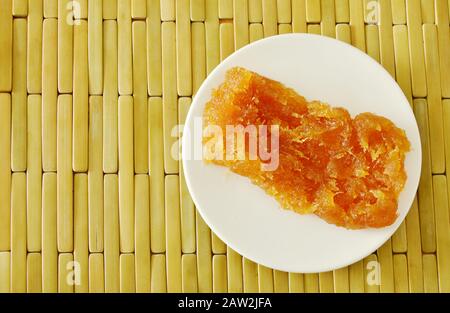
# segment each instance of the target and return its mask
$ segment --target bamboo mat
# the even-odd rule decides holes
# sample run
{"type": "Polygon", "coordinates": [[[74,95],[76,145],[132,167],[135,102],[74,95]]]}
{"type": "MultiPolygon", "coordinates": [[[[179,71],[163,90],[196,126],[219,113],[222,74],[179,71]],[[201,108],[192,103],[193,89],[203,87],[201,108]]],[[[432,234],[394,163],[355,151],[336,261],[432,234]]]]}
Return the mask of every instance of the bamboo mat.
{"type": "Polygon", "coordinates": [[[342,292],[450,292],[450,262],[449,187],[446,169],[450,164],[450,39],[449,0],[143,0],[0,0],[0,292],[342,292]],[[214,235],[196,211],[188,193],[180,162],[171,158],[170,149],[178,141],[172,134],[173,126],[183,123],[193,96],[207,74],[223,59],[236,49],[261,38],[288,32],[304,32],[327,35],[352,44],[376,59],[395,77],[413,106],[421,132],[423,147],[423,169],[417,197],[405,222],[387,243],[364,260],[333,272],[314,274],[292,274],[266,268],[240,256],[214,235]]]}

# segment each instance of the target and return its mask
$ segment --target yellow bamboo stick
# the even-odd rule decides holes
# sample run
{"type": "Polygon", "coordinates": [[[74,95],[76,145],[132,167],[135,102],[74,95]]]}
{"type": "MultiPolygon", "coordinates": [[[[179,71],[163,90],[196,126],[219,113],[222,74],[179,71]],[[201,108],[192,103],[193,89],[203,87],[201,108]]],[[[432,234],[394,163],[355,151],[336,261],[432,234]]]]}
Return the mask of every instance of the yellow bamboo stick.
{"type": "Polygon", "coordinates": [[[167,268],[167,288],[168,292],[181,292],[182,287],[181,276],[181,241],[180,218],[179,195],[178,175],[168,175],[165,179],[165,212],[166,234],[166,246],[167,268]]]}
{"type": "Polygon", "coordinates": [[[46,293],[56,293],[58,290],[58,262],[57,239],[57,177],[56,173],[45,173],[43,176],[42,191],[42,291],[46,293]]]}
{"type": "Polygon", "coordinates": [[[200,22],[204,21],[205,17],[205,0],[191,0],[190,3],[190,13],[191,21],[196,22],[200,22]]]}
{"type": "Polygon", "coordinates": [[[183,254],[182,259],[182,293],[198,293],[197,274],[197,269],[196,254],[183,254]]]}
{"type": "Polygon", "coordinates": [[[248,293],[257,293],[258,291],[258,273],[257,264],[250,260],[244,257],[243,260],[243,292],[248,293]]]}
{"type": "Polygon", "coordinates": [[[333,293],[334,291],[334,285],[333,276],[333,272],[321,272],[323,273],[319,273],[319,289],[320,293],[333,293]]]}
{"type": "Polygon", "coordinates": [[[248,10],[249,22],[252,23],[261,23],[263,18],[262,17],[262,0],[248,0],[248,10]]]}
{"type": "MultiPolygon", "coordinates": [[[[444,129],[444,133],[447,134],[450,132],[450,101],[449,99],[445,99],[442,101],[443,105],[443,111],[444,129]]],[[[446,169],[447,177],[449,177],[450,169],[450,136],[446,135],[444,139],[445,139],[446,162],[446,169]]],[[[450,194],[450,189],[449,191],[449,196],[450,194]]]]}
{"type": "Polygon", "coordinates": [[[102,16],[103,4],[102,0],[91,0],[88,4],[88,42],[89,74],[89,95],[103,95],[103,21],[102,16]]]}
{"type": "Polygon", "coordinates": [[[104,78],[103,111],[103,171],[106,173],[117,173],[118,167],[118,70],[117,63],[118,59],[117,26],[117,21],[110,20],[103,23],[104,33],[104,53],[103,57],[104,61],[104,78]]]}
{"type": "Polygon", "coordinates": [[[152,265],[151,270],[151,293],[162,293],[167,292],[166,266],[166,259],[164,254],[156,254],[151,256],[151,262],[152,265]]]}
{"type": "Polygon", "coordinates": [[[449,24],[449,3],[444,0],[436,0],[436,22],[438,30],[438,36],[441,77],[442,97],[449,98],[450,96],[450,79],[448,73],[450,69],[450,31],[448,26],[449,24]]]}
{"type": "Polygon", "coordinates": [[[3,47],[0,51],[0,92],[10,92],[12,89],[12,66],[13,28],[12,5],[12,0],[1,1],[0,8],[0,29],[3,29],[0,33],[0,46],[3,47]]]}
{"type": "MultiPolygon", "coordinates": [[[[377,259],[377,255],[371,254],[363,260],[364,267],[365,293],[376,293],[380,292],[380,284],[379,286],[380,281],[378,281],[377,277],[381,269],[381,274],[383,269],[382,265],[380,266],[377,259]]],[[[381,277],[381,284],[383,283],[381,277]]]]}
{"type": "MultiPolygon", "coordinates": [[[[244,1],[234,0],[233,13],[234,17],[233,21],[234,23],[234,27],[235,51],[242,47],[248,44],[249,41],[248,8],[248,4],[244,1]]],[[[289,15],[290,13],[290,6],[289,8],[289,15]]]]}
{"type": "Polygon", "coordinates": [[[285,293],[289,292],[289,280],[288,273],[282,271],[274,270],[274,292],[279,293],[285,293]]]}
{"type": "Polygon", "coordinates": [[[14,19],[13,28],[13,70],[12,79],[13,83],[12,88],[12,118],[11,149],[11,167],[13,172],[21,172],[26,170],[27,166],[26,138],[27,118],[26,119],[27,111],[26,70],[27,56],[26,40],[27,36],[27,26],[26,19],[14,19]]]}
{"type": "Polygon", "coordinates": [[[176,142],[175,137],[172,137],[172,132],[177,123],[177,119],[178,115],[177,110],[176,63],[176,34],[175,23],[171,22],[164,22],[162,25],[162,59],[163,73],[162,77],[163,83],[163,117],[164,121],[163,125],[164,133],[164,156],[165,172],[169,174],[174,174],[178,173],[178,162],[172,155],[172,148],[176,142]]]}
{"type": "Polygon", "coordinates": [[[350,292],[353,293],[363,293],[365,288],[365,284],[364,267],[363,261],[362,260],[352,264],[349,268],[349,282],[350,292]]]}
{"type": "Polygon", "coordinates": [[[439,292],[438,279],[438,275],[436,261],[436,256],[433,254],[424,254],[423,257],[424,284],[424,292],[427,293],[435,293],[439,292]]]}
{"type": "Polygon", "coordinates": [[[223,254],[226,252],[226,248],[227,248],[224,242],[214,233],[212,233],[212,250],[214,254],[223,254]]]}
{"type": "Polygon", "coordinates": [[[450,292],[450,265],[448,261],[450,257],[450,246],[449,219],[447,185],[446,177],[443,175],[435,175],[433,178],[433,187],[435,203],[436,223],[436,240],[437,248],[436,252],[439,277],[438,278],[440,292],[450,292]]]}
{"type": "Polygon", "coordinates": [[[320,35],[321,33],[321,28],[319,24],[309,24],[307,27],[307,32],[310,34],[320,35]]]}
{"type": "Polygon", "coordinates": [[[11,263],[10,258],[11,253],[9,252],[0,252],[0,293],[10,293],[10,271],[11,263]]]}
{"type": "Polygon", "coordinates": [[[417,196],[413,203],[409,213],[406,219],[407,239],[407,256],[408,266],[409,286],[410,292],[415,293],[419,293],[424,291],[423,279],[422,252],[421,246],[420,231],[420,227],[418,207],[417,196]]]}
{"type": "Polygon", "coordinates": [[[321,20],[321,5],[320,0],[306,0],[306,18],[308,23],[319,23],[321,20]]]}
{"type": "Polygon", "coordinates": [[[361,0],[349,0],[350,21],[350,25],[352,38],[352,44],[356,47],[365,52],[365,37],[364,33],[365,29],[364,24],[364,13],[363,4],[361,0]]]}
{"type": "Polygon", "coordinates": [[[73,247],[73,185],[72,158],[72,96],[68,95],[61,95],[58,97],[57,138],[57,212],[58,252],[73,252],[73,247]]]}
{"type": "Polygon", "coordinates": [[[134,254],[121,254],[120,259],[120,293],[135,293],[136,289],[135,288],[135,258],[134,254]]]}
{"type": "Polygon", "coordinates": [[[306,19],[305,0],[293,0],[292,3],[292,24],[293,32],[298,33],[306,33],[307,29],[306,28],[306,19]]]}
{"type": "MultiPolygon", "coordinates": [[[[233,38],[233,25],[230,23],[224,23],[220,25],[220,57],[222,61],[234,51],[233,38]]],[[[220,238],[216,234],[212,233],[212,250],[214,254],[222,254],[226,253],[226,246],[220,238]]]]}
{"type": "Polygon", "coordinates": [[[103,134],[103,119],[102,96],[91,96],[89,99],[89,158],[88,181],[89,187],[88,195],[89,215],[89,251],[93,253],[103,252],[104,225],[103,202],[103,172],[102,168],[103,134]]]}
{"type": "Polygon", "coordinates": [[[213,293],[225,293],[228,291],[227,280],[227,257],[224,255],[214,255],[213,258],[213,293]]]}
{"type": "Polygon", "coordinates": [[[163,144],[163,112],[161,98],[155,98],[153,97],[149,99],[149,139],[150,151],[149,155],[150,175],[150,198],[151,246],[152,252],[157,253],[165,252],[165,224],[164,220],[165,216],[164,199],[164,167],[163,144]]]}
{"type": "Polygon", "coordinates": [[[418,191],[418,198],[420,222],[422,249],[424,253],[433,253],[436,251],[435,230],[434,202],[433,195],[432,183],[431,160],[430,149],[429,124],[426,99],[414,99],[414,111],[420,133],[422,148],[422,168],[418,191]]]}
{"type": "Polygon", "coordinates": [[[79,270],[77,266],[74,262],[73,255],[72,253],[59,253],[58,268],[58,293],[74,293],[74,286],[79,278],[79,270]]]}
{"type": "Polygon", "coordinates": [[[220,19],[232,19],[233,17],[233,0],[218,0],[218,15],[220,19]]]}
{"type": "Polygon", "coordinates": [[[319,276],[318,274],[314,274],[310,273],[308,274],[304,274],[304,284],[305,292],[308,293],[317,293],[320,291],[319,282],[319,276]]]}
{"type": "Polygon", "coordinates": [[[73,98],[73,168],[74,172],[86,172],[88,168],[88,132],[89,116],[88,111],[89,107],[88,100],[88,82],[89,78],[88,73],[88,37],[87,22],[84,20],[80,20],[79,23],[74,25],[74,75],[73,98]]]}
{"type": "Polygon", "coordinates": [[[233,24],[229,23],[222,23],[220,26],[220,57],[222,61],[232,53],[234,52],[234,39],[233,28],[233,24]]]}
{"type": "Polygon", "coordinates": [[[73,254],[75,262],[79,268],[80,272],[79,282],[75,286],[75,293],[86,293],[89,289],[89,261],[88,238],[88,176],[85,174],[75,174],[74,177],[74,250],[73,254]]]}
{"type": "Polygon", "coordinates": [[[88,17],[88,0],[78,0],[79,10],[78,14],[75,14],[75,17],[78,19],[87,19],[88,17]]]}
{"type": "Polygon", "coordinates": [[[220,60],[220,42],[218,12],[218,5],[217,0],[210,0],[205,2],[205,7],[206,11],[205,22],[206,48],[206,57],[207,75],[219,64],[220,60]]]}
{"type": "MultiPolygon", "coordinates": [[[[194,204],[191,198],[185,181],[184,172],[182,169],[182,163],[180,160],[180,173],[179,177],[180,199],[181,219],[181,223],[182,253],[195,253],[195,211],[194,204]]],[[[179,124],[184,125],[191,102],[191,98],[179,98],[179,124]]]]}
{"type": "Polygon", "coordinates": [[[398,230],[394,234],[392,238],[392,242],[393,252],[398,253],[406,253],[407,251],[407,238],[406,225],[404,221],[400,226],[398,230]]]}
{"type": "MultiPolygon", "coordinates": [[[[394,274],[392,248],[392,242],[390,238],[385,244],[384,244],[377,250],[378,260],[381,270],[380,277],[381,283],[379,287],[380,292],[385,292],[390,293],[394,292],[395,285],[394,282],[394,274]]],[[[366,263],[366,270],[368,270],[366,263]]],[[[373,261],[372,259],[367,262],[373,261]]],[[[373,269],[377,269],[374,266],[373,269]]]]}
{"type": "Polygon", "coordinates": [[[192,23],[192,74],[193,96],[197,92],[206,76],[206,53],[205,48],[206,44],[205,39],[205,28],[204,23],[192,23]]]}
{"type": "Polygon", "coordinates": [[[73,48],[73,37],[74,13],[69,11],[68,8],[71,8],[71,0],[58,0],[58,59],[58,87],[59,93],[71,93],[73,89],[73,48]]]}
{"type": "Polygon", "coordinates": [[[104,240],[104,249],[105,285],[105,292],[110,293],[116,293],[120,291],[120,270],[119,259],[120,255],[119,226],[119,209],[118,176],[113,174],[108,174],[104,176],[104,227],[105,231],[104,240]]]}
{"type": "Polygon", "coordinates": [[[146,23],[147,27],[147,62],[148,92],[150,96],[162,96],[162,68],[161,35],[160,5],[158,0],[148,0],[147,9],[148,10],[146,23]]]}
{"type": "Polygon", "coordinates": [[[123,253],[130,253],[134,252],[134,180],[133,157],[133,98],[130,96],[121,96],[119,99],[119,173],[119,211],[120,233],[120,251],[123,253]]]}
{"type": "Polygon", "coordinates": [[[292,14],[291,16],[292,11],[291,6],[291,0],[277,0],[277,11],[278,23],[285,23],[290,24],[292,20],[292,14]]]}
{"type": "Polygon", "coordinates": [[[421,4],[421,10],[422,20],[423,24],[434,24],[435,20],[435,10],[434,1],[432,1],[420,0],[421,4]]]}
{"type": "Polygon", "coordinates": [[[336,37],[337,39],[346,43],[351,44],[351,37],[350,28],[348,24],[337,24],[336,27],[336,37]]]}
{"type": "Polygon", "coordinates": [[[381,63],[386,70],[395,78],[396,69],[395,65],[393,36],[392,17],[391,5],[390,0],[379,0],[379,21],[380,43],[380,51],[381,63]]]}
{"type": "Polygon", "coordinates": [[[27,293],[42,293],[42,259],[40,253],[28,253],[27,258],[27,293]]]}
{"type": "Polygon", "coordinates": [[[336,22],[339,23],[349,23],[350,19],[349,12],[349,0],[335,0],[336,18],[336,22]]]}
{"type": "Polygon", "coordinates": [[[269,37],[277,34],[277,23],[276,4],[276,0],[262,0],[263,18],[264,37],[269,37]]]}
{"type": "Polygon", "coordinates": [[[289,292],[292,293],[304,293],[305,289],[304,282],[304,275],[299,273],[289,273],[289,292]]]}
{"type": "Polygon", "coordinates": [[[26,163],[27,159],[27,150],[26,152],[27,140],[26,136],[27,134],[27,98],[26,94],[21,92],[17,93],[13,92],[12,97],[11,122],[11,168],[13,172],[22,172],[26,171],[27,165],[26,163]]]}
{"type": "Polygon", "coordinates": [[[191,53],[191,25],[189,15],[189,0],[177,0],[176,5],[176,51],[177,73],[177,91],[179,96],[192,96],[192,75],[191,60],[192,62],[191,53]]]}
{"type": "Polygon", "coordinates": [[[150,221],[149,198],[149,184],[148,175],[135,175],[135,233],[136,241],[135,246],[136,280],[136,292],[150,292],[151,283],[150,278],[150,264],[151,260],[150,251],[150,221]]]}
{"type": "Polygon", "coordinates": [[[28,1],[26,0],[13,0],[12,12],[14,17],[26,17],[28,14],[28,1]]]}
{"type": "Polygon", "coordinates": [[[406,253],[407,251],[407,241],[406,224],[404,220],[392,237],[392,249],[394,253],[406,253]]]}
{"type": "Polygon", "coordinates": [[[430,134],[431,162],[433,174],[438,173],[444,173],[445,169],[445,161],[444,140],[442,114],[441,92],[438,45],[437,30],[436,26],[431,24],[424,24],[423,28],[425,52],[426,73],[428,90],[428,109],[430,124],[430,134]]]}
{"type": "Polygon", "coordinates": [[[26,292],[26,258],[27,254],[26,239],[26,175],[23,173],[14,173],[12,176],[11,199],[11,280],[11,292],[26,292]]]}
{"type": "Polygon", "coordinates": [[[146,0],[132,0],[131,11],[131,15],[133,19],[145,19],[146,17],[147,10],[146,5],[146,0]]]}
{"type": "Polygon", "coordinates": [[[27,247],[29,252],[37,252],[41,251],[41,220],[42,212],[41,208],[42,202],[41,198],[42,194],[41,186],[42,182],[42,161],[41,157],[42,153],[41,140],[41,95],[30,95],[28,98],[27,111],[27,247]]]}
{"type": "Polygon", "coordinates": [[[321,0],[321,10],[322,14],[321,21],[321,31],[322,35],[334,38],[336,37],[335,24],[336,24],[335,13],[335,5],[334,0],[321,0]]]}
{"type": "Polygon", "coordinates": [[[228,287],[228,292],[233,293],[243,293],[243,272],[242,263],[243,265],[242,257],[235,251],[229,247],[227,247],[227,275],[228,279],[227,283],[228,287]]]}
{"type": "Polygon", "coordinates": [[[291,33],[292,31],[292,29],[291,24],[279,24],[278,27],[278,33],[280,34],[284,34],[291,33]]]}
{"type": "Polygon", "coordinates": [[[349,267],[344,267],[334,271],[334,276],[333,274],[334,280],[334,289],[336,293],[347,293],[350,291],[349,278],[349,267]]]}
{"type": "Polygon", "coordinates": [[[146,53],[146,26],[144,21],[134,21],[132,27],[133,35],[133,73],[134,117],[134,171],[138,174],[144,174],[148,173],[148,120],[147,79],[147,74],[146,70],[147,66],[146,53]]]}
{"type": "Polygon", "coordinates": [[[42,92],[42,36],[43,30],[42,26],[43,22],[43,4],[42,0],[38,0],[34,1],[29,1],[28,30],[27,47],[28,52],[27,55],[27,88],[29,94],[36,94],[42,92]]]}
{"type": "Polygon", "coordinates": [[[369,25],[374,24],[379,24],[380,22],[380,9],[381,1],[384,1],[382,0],[377,0],[372,2],[371,0],[362,0],[364,18],[364,22],[369,25]]]}
{"type": "Polygon", "coordinates": [[[89,293],[105,293],[104,280],[104,259],[103,254],[97,253],[93,253],[95,254],[90,254],[89,259],[89,293]]]}
{"type": "Polygon", "coordinates": [[[197,256],[197,261],[198,283],[199,292],[212,292],[212,260],[211,253],[212,249],[211,244],[211,232],[209,228],[204,221],[197,210],[196,213],[196,227],[197,249],[196,248],[197,256]]]}
{"type": "Polygon", "coordinates": [[[394,267],[395,290],[396,293],[405,293],[409,292],[408,281],[408,269],[406,256],[403,254],[395,254],[393,259],[394,267]]]}
{"type": "Polygon", "coordinates": [[[58,0],[43,0],[43,14],[44,18],[57,18],[58,16],[58,0]]]}
{"type": "Polygon", "coordinates": [[[175,21],[175,6],[176,8],[175,0],[160,0],[161,12],[161,21],[175,21]]]}
{"type": "Polygon", "coordinates": [[[117,4],[117,0],[107,0],[103,1],[103,19],[106,20],[113,20],[117,19],[117,11],[118,7],[117,4]]]}
{"type": "Polygon", "coordinates": [[[120,95],[131,95],[133,92],[133,84],[132,61],[132,30],[131,7],[131,0],[124,0],[122,1],[118,1],[118,14],[117,18],[118,32],[118,53],[118,87],[120,95]]]}
{"type": "Polygon", "coordinates": [[[404,25],[397,25],[393,27],[393,37],[395,56],[396,79],[409,101],[412,106],[412,98],[411,73],[409,56],[408,37],[407,27],[404,25]]]}
{"type": "Polygon", "coordinates": [[[258,284],[259,292],[262,293],[273,293],[274,291],[273,278],[273,270],[262,265],[258,264],[258,284]]]}
{"type": "Polygon", "coordinates": [[[11,136],[11,95],[0,93],[0,199],[3,199],[0,202],[0,251],[10,251],[11,209],[11,136]]]}
{"type": "Polygon", "coordinates": [[[393,24],[396,25],[402,24],[406,24],[406,11],[405,0],[392,0],[392,14],[393,24]]]}
{"type": "Polygon", "coordinates": [[[424,50],[423,39],[421,29],[422,25],[421,14],[419,14],[420,8],[420,0],[406,0],[407,20],[407,24],[409,36],[409,44],[411,60],[411,73],[412,91],[414,97],[425,97],[427,94],[427,84],[425,71],[424,50]]]}
{"type": "Polygon", "coordinates": [[[263,29],[263,28],[262,24],[250,24],[249,29],[249,38],[250,42],[253,42],[261,39],[264,38],[263,29]]]}
{"type": "Polygon", "coordinates": [[[45,19],[43,23],[43,49],[42,54],[43,58],[42,69],[42,167],[45,172],[54,172],[57,168],[56,146],[57,140],[57,125],[56,121],[57,113],[58,81],[58,72],[56,58],[57,60],[58,43],[57,45],[58,35],[57,19],[45,19]]]}
{"type": "Polygon", "coordinates": [[[376,25],[366,25],[365,29],[366,29],[366,51],[368,55],[378,62],[380,62],[380,57],[379,32],[378,28],[380,28],[376,25]]]}

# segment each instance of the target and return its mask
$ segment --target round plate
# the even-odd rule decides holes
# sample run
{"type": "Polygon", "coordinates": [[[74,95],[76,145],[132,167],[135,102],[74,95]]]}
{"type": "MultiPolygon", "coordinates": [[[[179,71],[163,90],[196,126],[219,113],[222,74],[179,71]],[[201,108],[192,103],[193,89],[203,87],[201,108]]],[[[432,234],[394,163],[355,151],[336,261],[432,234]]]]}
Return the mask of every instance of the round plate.
{"type": "Polygon", "coordinates": [[[418,128],[412,109],[401,89],[387,71],[370,57],[354,47],[336,40],[316,35],[300,34],[287,34],[260,40],[237,51],[221,63],[206,79],[193,100],[184,128],[182,157],[186,182],[194,202],[202,217],[214,232],[230,247],[250,260],[278,270],[307,273],[328,271],[349,265],[365,257],[377,249],[394,233],[406,216],[413,201],[418,185],[421,167],[421,146],[418,128]],[[314,215],[302,215],[282,209],[275,200],[245,178],[230,172],[227,168],[206,164],[191,151],[201,151],[202,139],[198,127],[206,102],[210,99],[212,90],[223,83],[226,71],[235,66],[241,66],[282,83],[294,89],[309,100],[318,100],[348,109],[352,116],[362,112],[370,112],[389,118],[399,127],[405,130],[412,147],[405,160],[405,166],[408,177],[405,187],[399,197],[398,218],[393,225],[379,229],[349,230],[329,224],[314,215]]]}

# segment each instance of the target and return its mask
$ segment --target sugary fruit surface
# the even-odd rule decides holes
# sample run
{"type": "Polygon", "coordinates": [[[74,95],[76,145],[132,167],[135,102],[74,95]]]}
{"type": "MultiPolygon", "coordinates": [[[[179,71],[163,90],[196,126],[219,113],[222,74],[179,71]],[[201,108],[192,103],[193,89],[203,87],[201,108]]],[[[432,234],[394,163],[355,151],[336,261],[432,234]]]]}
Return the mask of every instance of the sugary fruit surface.
{"type": "Polygon", "coordinates": [[[367,228],[378,228],[390,225],[397,219],[397,199],[404,186],[407,177],[404,167],[405,154],[409,151],[410,145],[404,131],[398,128],[389,119],[370,113],[363,113],[352,118],[347,110],[333,107],[318,101],[309,102],[293,90],[279,83],[242,68],[233,68],[227,72],[225,81],[213,93],[203,112],[204,128],[213,125],[220,127],[224,134],[223,138],[206,134],[203,143],[210,145],[221,141],[223,149],[216,155],[222,155],[207,161],[215,164],[228,167],[233,172],[247,177],[279,202],[282,207],[302,214],[313,213],[330,223],[352,229],[367,228]],[[279,157],[276,169],[268,171],[261,166],[269,162],[258,154],[256,158],[249,157],[250,137],[245,135],[245,158],[227,158],[225,153],[236,156],[240,145],[227,145],[227,125],[257,126],[268,125],[268,131],[265,138],[258,131],[259,140],[266,139],[269,143],[270,152],[271,125],[277,126],[279,143],[276,153],[279,157]]]}

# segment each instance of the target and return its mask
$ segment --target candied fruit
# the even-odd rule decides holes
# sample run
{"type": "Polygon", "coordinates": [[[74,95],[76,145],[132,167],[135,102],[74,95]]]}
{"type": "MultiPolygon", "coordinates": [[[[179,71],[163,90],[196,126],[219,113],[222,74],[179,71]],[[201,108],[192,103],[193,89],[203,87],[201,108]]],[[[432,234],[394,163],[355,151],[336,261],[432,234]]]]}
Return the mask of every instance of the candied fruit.
{"type": "MultiPolygon", "coordinates": [[[[257,139],[268,138],[276,132],[277,145],[269,142],[265,150],[272,150],[278,159],[276,168],[268,170],[262,166],[269,161],[257,153],[255,158],[250,157],[250,132],[246,134],[242,142],[245,158],[228,157],[237,155],[238,144],[231,145],[227,142],[229,135],[220,137],[204,133],[204,146],[212,141],[217,149],[215,157],[205,161],[230,168],[232,172],[246,177],[278,201],[282,207],[303,214],[315,214],[329,223],[351,229],[378,228],[390,225],[396,220],[397,215],[398,197],[405,184],[407,177],[404,167],[405,154],[410,150],[410,144],[404,131],[398,128],[389,119],[370,113],[363,113],[352,118],[347,110],[316,101],[309,102],[293,90],[276,81],[267,78],[243,68],[235,67],[227,72],[225,80],[213,93],[205,108],[203,118],[204,130],[212,125],[226,133],[229,126],[276,126],[276,131],[272,128],[265,134],[256,132],[257,139]]],[[[259,152],[265,149],[259,146],[259,152]]]]}

